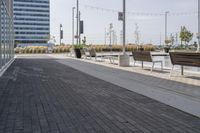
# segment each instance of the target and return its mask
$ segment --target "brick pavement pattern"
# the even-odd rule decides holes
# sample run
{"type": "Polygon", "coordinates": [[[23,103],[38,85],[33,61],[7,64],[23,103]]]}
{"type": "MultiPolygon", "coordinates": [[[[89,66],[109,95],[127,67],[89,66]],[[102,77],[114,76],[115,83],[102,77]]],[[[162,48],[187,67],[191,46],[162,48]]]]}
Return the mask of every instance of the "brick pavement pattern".
{"type": "MultiPolygon", "coordinates": [[[[112,84],[85,74],[67,66],[60,64],[53,59],[16,59],[12,65],[0,79],[0,133],[200,133],[200,119],[154,100],[130,91],[112,84]]],[[[133,86],[137,83],[133,82],[133,86]]]]}

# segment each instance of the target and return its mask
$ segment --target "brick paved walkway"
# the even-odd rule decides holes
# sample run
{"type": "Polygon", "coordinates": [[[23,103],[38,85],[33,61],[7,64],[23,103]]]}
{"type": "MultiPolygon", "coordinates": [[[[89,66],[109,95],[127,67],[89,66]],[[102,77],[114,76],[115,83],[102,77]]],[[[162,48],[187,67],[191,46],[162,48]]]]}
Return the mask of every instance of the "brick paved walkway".
{"type": "Polygon", "coordinates": [[[200,133],[200,119],[163,104],[151,99],[104,81],[93,77],[56,62],[52,59],[17,59],[0,80],[0,133],[91,133],[99,132],[97,133],[200,133]]]}

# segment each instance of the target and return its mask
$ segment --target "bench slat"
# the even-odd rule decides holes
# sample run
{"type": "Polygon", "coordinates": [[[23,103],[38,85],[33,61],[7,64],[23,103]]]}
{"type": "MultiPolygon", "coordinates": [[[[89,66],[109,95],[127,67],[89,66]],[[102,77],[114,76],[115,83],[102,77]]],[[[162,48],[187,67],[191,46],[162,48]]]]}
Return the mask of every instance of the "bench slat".
{"type": "Polygon", "coordinates": [[[191,53],[175,52],[171,52],[169,53],[170,55],[171,61],[173,65],[177,65],[188,66],[200,67],[200,53],[191,53]]]}
{"type": "Polygon", "coordinates": [[[152,62],[151,53],[147,51],[148,52],[144,51],[134,51],[132,52],[134,60],[137,61],[141,61],[152,62]]]}

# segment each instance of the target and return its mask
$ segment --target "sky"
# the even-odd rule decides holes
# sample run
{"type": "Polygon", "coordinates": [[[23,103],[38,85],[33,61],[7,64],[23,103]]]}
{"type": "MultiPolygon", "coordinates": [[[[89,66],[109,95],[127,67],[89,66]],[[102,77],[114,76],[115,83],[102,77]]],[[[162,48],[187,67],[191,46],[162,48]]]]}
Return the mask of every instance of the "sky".
{"type": "MultiPolygon", "coordinates": [[[[198,18],[197,14],[198,10],[198,0],[126,0],[127,19],[126,36],[127,36],[126,41],[128,43],[135,43],[136,39],[135,35],[136,23],[138,26],[140,44],[152,43],[158,45],[164,43],[165,29],[165,16],[159,14],[163,14],[167,11],[170,12],[168,16],[168,38],[171,34],[176,36],[176,33],[180,32],[180,27],[185,25],[187,29],[194,33],[193,41],[196,41],[196,34],[198,30],[198,18]]],[[[81,14],[81,18],[84,22],[84,33],[82,37],[86,36],[87,44],[105,44],[105,29],[109,29],[109,24],[112,23],[117,36],[115,41],[119,44],[121,44],[121,38],[122,22],[118,20],[118,11],[122,11],[122,0],[79,0],[81,14]]],[[[62,42],[66,44],[72,44],[72,7],[76,7],[76,0],[50,0],[50,31],[52,36],[55,36],[56,40],[56,43],[59,43],[59,25],[62,24],[63,25],[64,37],[62,42]]],[[[109,43],[109,39],[108,37],[106,42],[109,43]]]]}

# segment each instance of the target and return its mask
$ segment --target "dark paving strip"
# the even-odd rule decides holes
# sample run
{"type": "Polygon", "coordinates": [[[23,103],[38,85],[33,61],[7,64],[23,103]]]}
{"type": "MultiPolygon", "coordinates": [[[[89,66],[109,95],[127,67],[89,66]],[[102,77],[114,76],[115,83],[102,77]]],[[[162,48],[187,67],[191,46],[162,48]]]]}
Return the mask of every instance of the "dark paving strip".
{"type": "MultiPolygon", "coordinates": [[[[171,107],[151,99],[125,89],[88,75],[66,66],[58,63],[52,59],[17,59],[7,71],[0,79],[0,133],[96,133],[176,133],[200,133],[200,119],[171,107]]],[[[134,81],[133,85],[137,83],[134,81]]]]}

